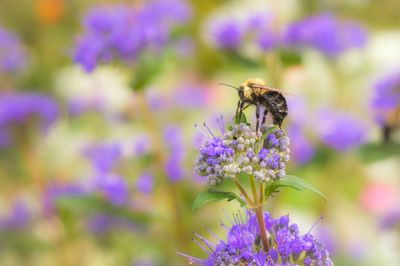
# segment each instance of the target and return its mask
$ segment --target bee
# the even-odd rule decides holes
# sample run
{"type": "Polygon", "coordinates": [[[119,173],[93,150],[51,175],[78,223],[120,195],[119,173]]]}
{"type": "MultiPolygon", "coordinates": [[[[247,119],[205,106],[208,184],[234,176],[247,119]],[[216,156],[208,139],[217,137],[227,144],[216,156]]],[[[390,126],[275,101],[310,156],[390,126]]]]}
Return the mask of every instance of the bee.
{"type": "Polygon", "coordinates": [[[256,131],[257,133],[260,126],[260,117],[261,107],[264,107],[264,113],[263,111],[261,126],[265,124],[266,118],[269,112],[271,115],[273,120],[273,124],[278,125],[280,128],[288,112],[288,106],[285,98],[282,94],[290,94],[282,90],[266,86],[263,80],[256,78],[258,79],[248,79],[240,86],[238,88],[228,84],[219,84],[221,85],[228,86],[236,89],[239,95],[239,99],[236,110],[236,117],[241,117],[244,110],[253,104],[256,108],[256,131]]]}

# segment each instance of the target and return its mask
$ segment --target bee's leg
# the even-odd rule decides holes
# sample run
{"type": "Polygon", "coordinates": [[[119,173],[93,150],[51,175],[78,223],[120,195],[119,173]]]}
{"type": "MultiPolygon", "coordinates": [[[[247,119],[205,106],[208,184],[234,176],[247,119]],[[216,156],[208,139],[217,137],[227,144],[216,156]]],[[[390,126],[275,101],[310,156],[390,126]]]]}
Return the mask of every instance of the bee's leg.
{"type": "Polygon", "coordinates": [[[241,103],[241,100],[239,100],[237,104],[237,107],[235,117],[239,116],[238,115],[241,103]]]}
{"type": "Polygon", "coordinates": [[[256,106],[256,131],[257,133],[259,128],[260,114],[260,106],[258,103],[256,106]]]}
{"type": "Polygon", "coordinates": [[[261,126],[263,126],[265,124],[267,115],[268,115],[268,110],[269,109],[265,108],[263,114],[263,116],[261,126]]]}
{"type": "Polygon", "coordinates": [[[239,110],[239,119],[241,119],[244,108],[245,101],[244,103],[244,101],[240,101],[238,106],[239,110]]]}

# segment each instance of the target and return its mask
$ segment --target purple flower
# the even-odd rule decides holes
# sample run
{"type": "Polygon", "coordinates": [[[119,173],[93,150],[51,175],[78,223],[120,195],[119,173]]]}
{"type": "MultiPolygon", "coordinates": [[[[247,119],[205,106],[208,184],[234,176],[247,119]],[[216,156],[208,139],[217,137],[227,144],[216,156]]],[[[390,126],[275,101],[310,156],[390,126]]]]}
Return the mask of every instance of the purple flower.
{"type": "Polygon", "coordinates": [[[310,161],[313,157],[315,153],[314,147],[313,147],[312,143],[308,140],[304,134],[304,130],[301,125],[297,123],[294,123],[289,127],[288,132],[289,137],[290,135],[291,143],[291,152],[293,157],[292,157],[295,162],[299,164],[305,164],[310,161]]]}
{"type": "Polygon", "coordinates": [[[9,74],[22,72],[26,68],[27,62],[27,58],[26,53],[23,47],[22,48],[21,42],[18,36],[12,32],[5,29],[0,26],[0,73],[4,73],[9,74]]]}
{"type": "Polygon", "coordinates": [[[111,214],[101,213],[89,217],[88,222],[88,226],[89,230],[95,234],[105,234],[117,229],[126,229],[131,230],[136,228],[135,224],[124,218],[110,215],[111,214]]]}
{"type": "Polygon", "coordinates": [[[255,265],[260,266],[271,265],[312,265],[331,266],[333,264],[329,257],[329,253],[324,246],[310,234],[300,235],[297,224],[289,224],[289,216],[283,216],[277,219],[271,218],[268,213],[264,213],[266,228],[270,237],[270,250],[267,252],[263,251],[259,240],[260,236],[260,230],[255,215],[248,212],[246,222],[239,219],[235,219],[235,223],[230,227],[224,225],[227,231],[227,240],[225,241],[216,237],[216,242],[211,241],[204,238],[202,236],[196,235],[200,240],[195,242],[206,251],[209,255],[205,260],[182,254],[192,262],[202,266],[225,265],[255,265]]]}
{"type": "Polygon", "coordinates": [[[103,175],[99,175],[94,178],[94,185],[97,191],[103,194],[106,198],[108,200],[114,205],[119,206],[123,205],[127,203],[129,198],[129,190],[127,182],[125,181],[123,177],[111,174],[107,174],[103,175]]]}
{"type": "Polygon", "coordinates": [[[238,22],[234,21],[225,21],[213,26],[214,27],[214,35],[213,33],[214,41],[219,49],[226,49],[233,50],[238,49],[242,43],[244,36],[244,31],[240,24],[238,22]]]}
{"type": "Polygon", "coordinates": [[[83,151],[87,158],[89,158],[93,165],[97,173],[110,173],[122,157],[122,153],[121,148],[118,144],[98,144],[89,147],[83,151]]]}
{"type": "Polygon", "coordinates": [[[383,229],[389,229],[397,227],[400,227],[400,208],[397,209],[392,211],[384,215],[380,222],[380,227],[383,229]]]}
{"type": "Polygon", "coordinates": [[[15,202],[14,202],[9,214],[4,217],[0,217],[0,230],[12,230],[21,229],[27,226],[31,218],[31,214],[25,202],[21,201],[17,201],[15,202]]]}
{"type": "Polygon", "coordinates": [[[141,192],[147,194],[152,192],[154,184],[153,177],[150,173],[146,172],[143,172],[138,178],[136,182],[136,188],[141,192]]]}
{"type": "Polygon", "coordinates": [[[138,136],[134,141],[134,148],[133,146],[134,154],[137,156],[141,156],[146,154],[150,152],[151,150],[151,142],[148,136],[144,135],[140,135],[142,136],[138,136]]]}
{"type": "Polygon", "coordinates": [[[373,98],[371,100],[370,104],[375,114],[376,120],[380,123],[384,123],[387,118],[388,114],[393,111],[400,106],[400,72],[398,73],[392,74],[385,77],[378,81],[374,86],[373,98]]]}
{"type": "Polygon", "coordinates": [[[366,125],[357,118],[346,113],[337,111],[329,110],[324,110],[319,113],[318,128],[320,137],[323,142],[329,147],[334,149],[339,152],[345,152],[357,147],[364,143],[366,141],[367,133],[366,125]]]}
{"type": "Polygon", "coordinates": [[[81,184],[77,183],[65,183],[67,184],[59,183],[51,183],[46,189],[44,193],[43,200],[43,208],[45,215],[51,215],[55,210],[55,206],[59,198],[66,197],[74,197],[87,195],[88,191],[88,188],[81,184]]]}
{"type": "Polygon", "coordinates": [[[349,49],[362,47],[366,42],[367,36],[366,31],[359,25],[353,22],[340,21],[330,14],[326,13],[313,16],[297,22],[292,23],[287,29],[285,38],[286,42],[289,47],[297,48],[310,47],[320,51],[329,56],[337,56],[349,49]]]}
{"type": "Polygon", "coordinates": [[[59,111],[57,103],[50,97],[42,94],[34,93],[19,93],[17,94],[6,94],[0,95],[0,129],[14,125],[28,124],[31,121],[38,120],[39,124],[44,131],[59,118],[59,111]]]}
{"type": "Polygon", "coordinates": [[[227,21],[217,22],[214,23],[212,32],[213,40],[216,46],[221,49],[237,50],[246,42],[253,42],[257,45],[264,51],[268,51],[274,48],[280,44],[281,38],[277,32],[273,28],[273,19],[267,15],[263,14],[256,14],[244,19],[232,19],[227,21]]]}
{"type": "MultiPolygon", "coordinates": [[[[220,183],[225,179],[233,178],[240,173],[252,174],[258,182],[266,182],[272,179],[279,179],[286,175],[285,164],[290,159],[289,152],[289,140],[283,131],[273,126],[262,126],[261,132],[255,132],[255,129],[246,124],[236,124],[227,130],[224,129],[224,124],[221,117],[219,123],[221,136],[215,135],[208,129],[210,135],[203,146],[199,148],[199,157],[196,161],[195,171],[200,175],[207,177],[208,181],[211,185],[216,185],[220,183]]],[[[199,128],[205,136],[207,133],[199,128]]]]}
{"type": "Polygon", "coordinates": [[[81,65],[88,71],[92,71],[99,63],[106,63],[116,59],[126,62],[134,62],[142,53],[151,51],[156,52],[163,48],[170,38],[170,31],[174,25],[186,22],[190,16],[190,10],[188,5],[184,1],[176,0],[160,1],[150,1],[138,8],[132,6],[126,5],[106,6],[96,7],[89,11],[84,20],[84,33],[79,38],[75,50],[74,60],[81,65]]]}
{"type": "Polygon", "coordinates": [[[170,154],[166,161],[165,166],[165,170],[171,182],[176,182],[180,180],[184,177],[183,166],[183,162],[185,154],[185,150],[184,146],[182,133],[180,128],[176,126],[173,126],[166,128],[164,132],[164,136],[165,142],[170,154]]]}

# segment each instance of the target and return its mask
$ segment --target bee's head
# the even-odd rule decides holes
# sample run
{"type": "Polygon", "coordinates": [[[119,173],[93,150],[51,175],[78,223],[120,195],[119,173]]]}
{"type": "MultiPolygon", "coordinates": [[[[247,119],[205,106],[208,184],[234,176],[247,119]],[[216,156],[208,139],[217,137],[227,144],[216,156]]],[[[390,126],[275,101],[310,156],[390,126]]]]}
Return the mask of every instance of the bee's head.
{"type": "Polygon", "coordinates": [[[251,88],[252,89],[256,88],[257,87],[263,87],[265,86],[265,82],[262,79],[258,78],[254,78],[256,79],[249,79],[245,81],[242,85],[243,87],[247,86],[251,88]]]}
{"type": "Polygon", "coordinates": [[[262,87],[266,85],[265,84],[264,81],[258,78],[254,79],[249,79],[244,82],[240,87],[240,88],[243,93],[243,97],[252,101],[254,92],[258,91],[259,90],[258,87],[262,87]]]}

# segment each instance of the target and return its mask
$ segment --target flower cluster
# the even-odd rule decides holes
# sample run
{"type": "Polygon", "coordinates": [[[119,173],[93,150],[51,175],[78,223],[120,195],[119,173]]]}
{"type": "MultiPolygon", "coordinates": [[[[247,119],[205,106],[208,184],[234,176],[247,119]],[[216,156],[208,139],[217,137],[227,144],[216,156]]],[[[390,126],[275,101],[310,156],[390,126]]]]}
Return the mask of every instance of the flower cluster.
{"type": "Polygon", "coordinates": [[[43,129],[47,128],[58,119],[59,113],[58,105],[51,97],[36,93],[20,93],[18,94],[9,94],[1,95],[0,100],[0,128],[7,127],[13,124],[24,124],[30,121],[28,119],[39,119],[41,125],[43,129]]]}
{"type": "Polygon", "coordinates": [[[341,21],[335,18],[332,14],[324,13],[293,22],[287,25],[284,30],[278,29],[277,24],[272,17],[258,14],[252,14],[245,19],[239,18],[234,18],[224,21],[216,21],[212,23],[212,30],[213,42],[216,47],[233,51],[237,51],[247,45],[254,45],[263,51],[267,51],[277,48],[291,49],[296,50],[299,48],[313,48],[331,57],[337,56],[346,51],[353,48],[360,48],[366,43],[367,35],[365,29],[355,22],[341,21]]]}
{"type": "Polygon", "coordinates": [[[273,20],[269,16],[265,16],[265,14],[254,14],[244,19],[233,19],[225,21],[217,21],[213,22],[212,33],[214,45],[221,49],[235,50],[240,48],[245,42],[249,41],[253,42],[262,50],[267,51],[274,48],[279,44],[280,38],[279,33],[274,31],[272,25],[273,20]]]}
{"type": "Polygon", "coordinates": [[[386,77],[379,81],[375,84],[374,89],[373,97],[371,101],[371,105],[376,117],[376,120],[380,123],[386,122],[387,117],[390,112],[394,110],[400,106],[400,73],[396,73],[386,77]]]}
{"type": "Polygon", "coordinates": [[[289,26],[286,32],[285,37],[286,44],[290,47],[310,47],[316,49],[329,56],[336,56],[343,52],[352,48],[357,48],[361,47],[365,44],[367,37],[365,30],[359,25],[352,22],[340,21],[330,14],[320,14],[294,23],[289,26]]]}
{"type": "Polygon", "coordinates": [[[257,181],[264,182],[281,178],[286,175],[285,168],[285,164],[289,159],[289,140],[281,129],[271,126],[262,126],[261,132],[257,132],[250,126],[244,123],[234,125],[227,131],[221,128],[222,137],[217,137],[213,136],[206,141],[205,145],[200,148],[200,157],[197,159],[195,169],[198,174],[207,177],[210,184],[215,185],[221,183],[224,179],[233,178],[240,173],[245,173],[254,176],[257,181]]]}
{"type": "Polygon", "coordinates": [[[193,263],[206,266],[225,265],[230,265],[234,266],[239,265],[270,266],[283,265],[287,266],[302,265],[308,266],[313,265],[329,266],[333,265],[328,252],[323,244],[318,241],[309,233],[301,235],[297,224],[289,224],[289,216],[283,216],[277,219],[273,219],[268,213],[264,213],[264,217],[266,228],[270,237],[271,246],[268,252],[263,251],[259,240],[260,236],[260,230],[254,214],[247,213],[247,221],[242,221],[241,217],[236,217],[234,222],[231,227],[224,226],[227,231],[227,240],[222,240],[215,236],[218,242],[215,243],[200,236],[197,237],[202,241],[195,241],[210,255],[205,259],[201,259],[185,255],[193,263]]]}
{"type": "Polygon", "coordinates": [[[92,179],[92,188],[93,192],[99,192],[115,206],[120,206],[126,204],[129,198],[129,187],[125,179],[121,176],[114,173],[114,169],[122,158],[122,153],[121,146],[113,143],[114,144],[97,144],[84,151],[85,154],[90,160],[96,173],[92,179]]]}
{"type": "Polygon", "coordinates": [[[19,37],[12,32],[0,27],[0,73],[7,73],[7,74],[20,72],[24,70],[26,66],[27,62],[26,52],[25,51],[21,44],[19,37]]]}
{"type": "Polygon", "coordinates": [[[190,12],[188,5],[183,0],[171,0],[167,1],[151,1],[138,8],[126,5],[108,6],[97,7],[89,11],[84,20],[84,33],[79,39],[75,51],[75,61],[80,64],[88,71],[93,70],[98,63],[112,61],[110,60],[117,59],[129,62],[134,61],[145,51],[156,51],[165,46],[170,36],[170,31],[175,24],[186,22],[189,18],[190,12]]]}
{"type": "Polygon", "coordinates": [[[320,137],[323,143],[339,152],[345,152],[350,150],[363,144],[366,140],[366,134],[367,132],[365,124],[356,117],[352,116],[347,113],[330,110],[329,109],[320,111],[319,116],[321,122],[319,124],[319,131],[320,137]]]}

